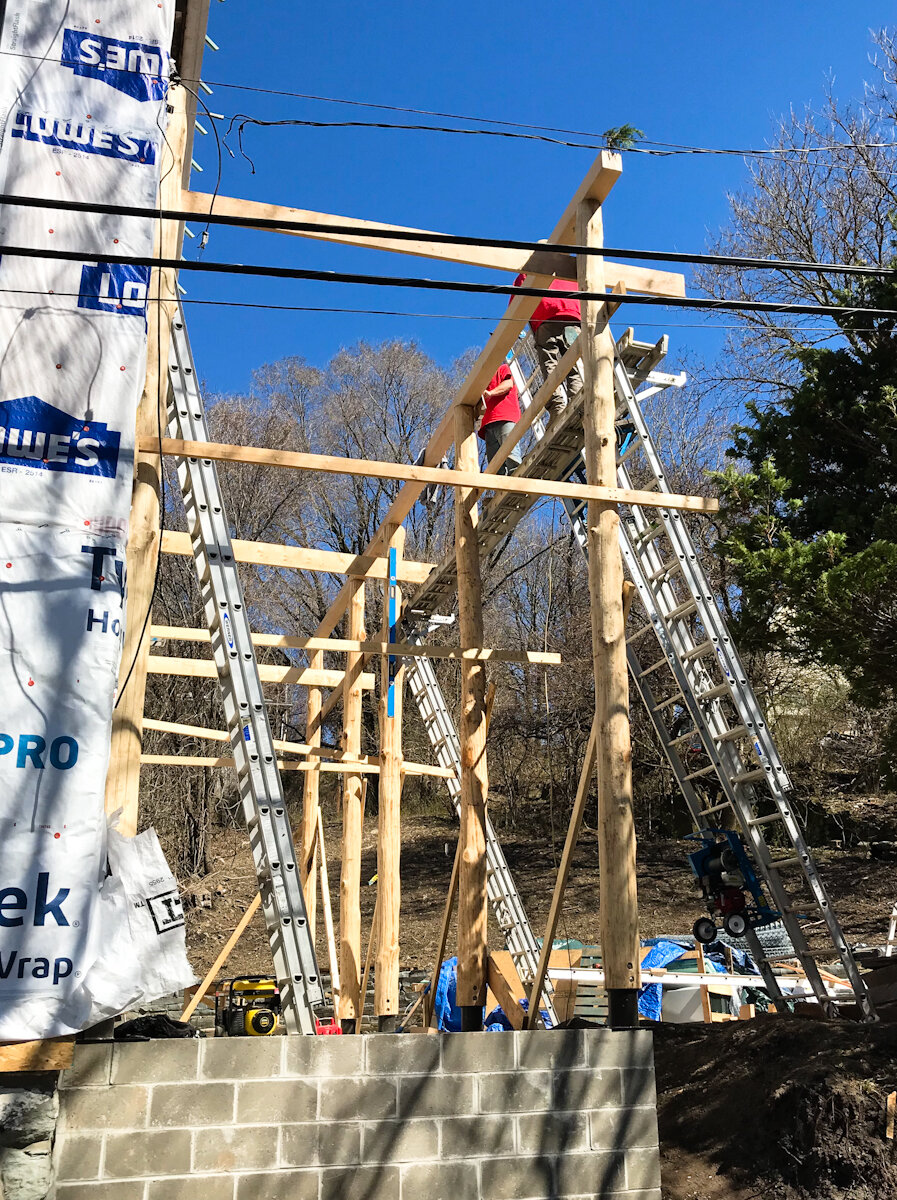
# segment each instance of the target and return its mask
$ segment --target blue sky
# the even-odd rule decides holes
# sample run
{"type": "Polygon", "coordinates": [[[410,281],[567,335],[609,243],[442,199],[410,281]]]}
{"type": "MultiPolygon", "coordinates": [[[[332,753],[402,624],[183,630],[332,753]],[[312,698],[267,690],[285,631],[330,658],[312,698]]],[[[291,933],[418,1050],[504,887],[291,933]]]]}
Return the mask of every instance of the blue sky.
{"type": "MultiPolygon", "coordinates": [[[[632,123],[657,140],[709,146],[764,146],[775,118],[789,108],[820,103],[828,76],[842,100],[861,94],[864,81],[873,78],[870,31],[894,19],[891,3],[824,0],[719,4],[698,0],[584,4],[399,2],[319,4],[230,0],[211,5],[209,33],[222,49],[206,53],[203,76],[211,81],[591,131],[632,123]]],[[[225,154],[221,193],[339,214],[460,233],[529,238],[547,236],[594,155],[591,151],[502,138],[364,129],[248,128],[244,143],[256,166],[225,154]]],[[[212,389],[232,392],[247,388],[253,368],[291,354],[322,366],[341,347],[359,340],[412,339],[443,364],[489,336],[490,321],[282,312],[192,305],[186,309],[198,370],[212,389]]],[[[627,154],[622,177],[604,209],[607,244],[698,251],[727,217],[726,193],[745,184],[746,167],[740,158],[691,156],[662,159],[627,154]]],[[[306,282],[186,274],[187,298],[497,317],[505,305],[501,299],[306,282]]],[[[507,281],[504,275],[251,231],[213,227],[205,258],[387,274],[507,281]]],[[[274,120],[453,122],[214,86],[211,111],[274,120]]],[[[701,320],[694,313],[633,309],[620,314],[648,339],[669,331],[672,345],[712,355],[721,337],[692,327],[701,320]]],[[[217,169],[214,138],[198,136],[194,154],[204,171],[192,177],[195,189],[213,190],[217,169]]],[[[187,243],[186,256],[196,257],[198,241],[187,243]]]]}

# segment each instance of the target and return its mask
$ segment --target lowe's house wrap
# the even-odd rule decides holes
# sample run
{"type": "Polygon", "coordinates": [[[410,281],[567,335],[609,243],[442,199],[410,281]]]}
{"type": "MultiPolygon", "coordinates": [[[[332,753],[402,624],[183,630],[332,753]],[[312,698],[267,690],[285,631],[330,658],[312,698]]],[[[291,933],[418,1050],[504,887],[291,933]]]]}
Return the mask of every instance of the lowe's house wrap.
{"type": "MultiPolygon", "coordinates": [[[[155,225],[151,219],[113,217],[7,205],[0,208],[0,245],[79,251],[99,261],[68,262],[3,255],[0,261],[0,936],[0,1041],[71,1033],[133,998],[133,979],[123,984],[112,967],[131,958],[127,900],[141,890],[108,871],[104,789],[124,618],[125,550],[132,483],[136,409],[145,377],[149,269],[104,263],[103,255],[151,255],[155,225]]],[[[2,27],[0,87],[0,191],[19,195],[151,207],[156,204],[165,127],[174,0],[8,0],[2,27]]],[[[172,885],[163,862],[155,871],[165,890],[172,885]]],[[[191,978],[181,945],[180,974],[191,978]]]]}

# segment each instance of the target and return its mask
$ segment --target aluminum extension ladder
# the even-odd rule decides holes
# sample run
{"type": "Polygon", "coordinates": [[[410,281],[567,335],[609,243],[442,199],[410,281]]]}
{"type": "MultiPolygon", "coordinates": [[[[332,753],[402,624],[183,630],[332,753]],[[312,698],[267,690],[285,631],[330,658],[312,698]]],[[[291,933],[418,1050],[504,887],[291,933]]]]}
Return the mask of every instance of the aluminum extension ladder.
{"type": "MultiPolygon", "coordinates": [[[[630,674],[648,713],[697,829],[722,829],[726,810],[735,815],[816,999],[831,1013],[836,1006],[820,974],[800,921],[816,913],[824,921],[855,1001],[867,1021],[876,1020],[874,1008],[789,800],[792,787],[763,714],[704,573],[681,510],[630,508],[620,521],[620,541],[624,562],[650,620],[626,640],[630,674]],[[663,655],[643,667],[635,645],[653,630],[663,655]],[[763,835],[767,827],[780,833],[791,849],[776,854],[763,835]],[[791,871],[805,887],[805,899],[793,898],[783,875],[791,871]]],[[[640,399],[685,380],[653,370],[666,352],[666,338],[654,345],[635,342],[629,332],[618,344],[614,373],[619,432],[617,480],[619,487],[671,491],[640,407],[640,399]],[[635,483],[629,462],[638,461],[640,476],[635,483]],[[646,381],[651,385],[638,396],[633,384],[646,381]]],[[[546,476],[585,482],[582,422],[575,412],[567,412],[548,438],[553,465],[535,448],[546,476]]],[[[746,938],[772,999],[782,999],[769,956],[752,930],[746,938]]],[[[563,501],[583,555],[588,555],[583,501],[563,501]]],[[[510,365],[524,404],[529,404],[531,381],[516,362],[510,365]]],[[[544,437],[540,421],[533,425],[538,442],[544,437]]]]}
{"type": "MultiPolygon", "coordinates": [[[[313,1035],[316,1030],[314,1009],[324,998],[299,875],[299,870],[252,638],[215,463],[207,458],[178,459],[177,468],[207,624],[209,629],[244,814],[249,834],[287,1031],[313,1035]]],[[[200,442],[210,439],[182,310],[173,321],[169,358],[170,403],[168,412],[170,436],[200,442]]]]}

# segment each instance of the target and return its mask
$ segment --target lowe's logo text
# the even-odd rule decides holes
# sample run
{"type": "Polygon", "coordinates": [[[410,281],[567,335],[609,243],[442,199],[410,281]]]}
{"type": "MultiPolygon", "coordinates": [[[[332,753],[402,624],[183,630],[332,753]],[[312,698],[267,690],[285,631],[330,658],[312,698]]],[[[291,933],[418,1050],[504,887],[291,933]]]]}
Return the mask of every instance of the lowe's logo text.
{"type": "Polygon", "coordinates": [[[64,29],[62,55],[62,67],[72,69],[76,76],[94,78],[139,101],[162,100],[166,93],[167,77],[168,55],[160,46],[111,38],[73,29],[64,29]]]}
{"type": "Polygon", "coordinates": [[[50,146],[134,162],[153,164],[156,159],[156,147],[152,140],[119,133],[89,123],[19,111],[16,115],[12,130],[12,137],[40,143],[50,146]]]}
{"type": "Polygon", "coordinates": [[[49,872],[40,872],[37,877],[35,892],[33,903],[24,889],[10,886],[0,889],[0,927],[10,928],[24,926],[28,917],[30,924],[37,927],[46,925],[48,917],[52,917],[58,926],[68,926],[69,922],[61,907],[70,893],[70,889],[63,887],[58,889],[54,896],[50,897],[49,872]]]}
{"type": "Polygon", "coordinates": [[[20,734],[17,738],[7,733],[0,733],[0,756],[11,755],[15,749],[15,767],[21,769],[29,766],[42,770],[47,766],[59,770],[68,770],[75,766],[79,753],[78,742],[73,737],[66,735],[59,736],[48,743],[46,739],[36,734],[20,734]]]}
{"type": "Polygon", "coordinates": [[[105,263],[87,264],[82,268],[78,307],[145,318],[150,275],[150,267],[105,263]]]}
{"type": "Polygon", "coordinates": [[[121,433],[109,429],[104,422],[81,421],[34,396],[28,396],[0,403],[0,463],[110,478],[114,478],[117,470],[121,433]]]}

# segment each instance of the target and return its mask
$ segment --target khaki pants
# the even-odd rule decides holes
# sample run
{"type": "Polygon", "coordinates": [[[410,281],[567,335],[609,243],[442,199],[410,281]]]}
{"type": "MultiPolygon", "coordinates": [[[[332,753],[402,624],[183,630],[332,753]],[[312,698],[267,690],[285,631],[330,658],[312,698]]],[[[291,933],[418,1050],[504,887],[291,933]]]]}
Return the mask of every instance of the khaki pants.
{"type": "MultiPolygon", "coordinates": [[[[579,335],[581,328],[579,324],[566,324],[559,322],[543,322],[533,334],[540,365],[546,379],[550,372],[579,335]]],[[[546,410],[550,421],[563,412],[568,402],[578,397],[583,388],[583,380],[577,364],[567,376],[566,385],[562,384],[554,393],[546,405],[546,410]]]]}

